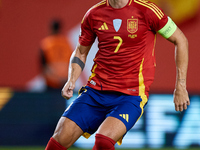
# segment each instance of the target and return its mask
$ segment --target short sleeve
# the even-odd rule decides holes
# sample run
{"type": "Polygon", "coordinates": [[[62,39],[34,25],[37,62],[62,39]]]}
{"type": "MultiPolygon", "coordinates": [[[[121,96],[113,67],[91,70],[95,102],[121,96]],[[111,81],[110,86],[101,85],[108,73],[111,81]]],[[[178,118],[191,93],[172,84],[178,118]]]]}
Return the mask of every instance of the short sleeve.
{"type": "Polygon", "coordinates": [[[155,4],[151,2],[150,2],[148,9],[146,11],[146,16],[147,22],[149,26],[150,30],[154,31],[155,32],[156,32],[161,29],[167,24],[168,18],[166,14],[165,14],[161,8],[160,8],[155,4]]]}
{"type": "Polygon", "coordinates": [[[96,36],[97,35],[93,32],[92,27],[92,21],[91,16],[90,12],[91,14],[90,9],[85,15],[81,23],[81,29],[79,37],[79,43],[84,46],[89,46],[93,44],[95,40],[96,36]]]}

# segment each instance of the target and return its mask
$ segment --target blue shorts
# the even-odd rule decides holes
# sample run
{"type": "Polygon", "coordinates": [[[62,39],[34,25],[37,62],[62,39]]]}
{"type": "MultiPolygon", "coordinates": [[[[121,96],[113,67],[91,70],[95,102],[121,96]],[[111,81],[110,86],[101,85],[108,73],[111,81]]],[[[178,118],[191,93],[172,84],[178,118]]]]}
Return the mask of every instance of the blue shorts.
{"type": "Polygon", "coordinates": [[[75,122],[86,134],[90,135],[94,133],[105,119],[107,117],[111,116],[117,118],[123,122],[125,124],[127,131],[130,130],[140,117],[142,113],[142,109],[144,109],[140,107],[140,104],[142,100],[140,96],[134,96],[128,95],[118,92],[98,91],[86,86],[87,87],[82,87],[80,90],[80,94],[71,104],[65,111],[63,114],[63,116],[68,118],[75,122]]]}

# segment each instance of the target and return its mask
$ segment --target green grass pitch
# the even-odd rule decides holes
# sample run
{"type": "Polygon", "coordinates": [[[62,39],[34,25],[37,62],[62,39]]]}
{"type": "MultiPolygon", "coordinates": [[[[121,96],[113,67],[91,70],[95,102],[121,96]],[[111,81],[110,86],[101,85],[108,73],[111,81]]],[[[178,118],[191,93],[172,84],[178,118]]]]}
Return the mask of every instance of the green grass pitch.
{"type": "MultiPolygon", "coordinates": [[[[21,147],[15,146],[17,147],[13,146],[0,146],[0,150],[43,150],[46,148],[44,147],[39,147],[33,146],[31,147],[32,146],[27,147],[23,146],[25,147],[21,147]]],[[[134,149],[115,149],[118,150],[179,150],[179,149],[171,148],[154,149],[148,149],[150,148],[142,149],[144,148],[140,149],[138,147],[138,149],[136,148],[134,149]]],[[[72,147],[73,148],[69,148],[69,150],[92,150],[90,149],[83,149],[72,147]]],[[[182,150],[200,150],[200,148],[190,148],[188,149],[181,149],[182,150]]]]}

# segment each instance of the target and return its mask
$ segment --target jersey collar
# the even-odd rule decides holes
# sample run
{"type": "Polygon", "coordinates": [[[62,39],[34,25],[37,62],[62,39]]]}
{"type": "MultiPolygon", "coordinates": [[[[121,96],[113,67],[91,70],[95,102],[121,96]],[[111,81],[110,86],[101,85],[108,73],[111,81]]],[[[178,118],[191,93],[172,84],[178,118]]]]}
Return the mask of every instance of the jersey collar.
{"type": "MultiPolygon", "coordinates": [[[[129,0],[128,5],[132,5],[131,4],[133,0],[129,0]]],[[[107,0],[106,1],[107,6],[110,6],[109,1],[107,0]]]]}

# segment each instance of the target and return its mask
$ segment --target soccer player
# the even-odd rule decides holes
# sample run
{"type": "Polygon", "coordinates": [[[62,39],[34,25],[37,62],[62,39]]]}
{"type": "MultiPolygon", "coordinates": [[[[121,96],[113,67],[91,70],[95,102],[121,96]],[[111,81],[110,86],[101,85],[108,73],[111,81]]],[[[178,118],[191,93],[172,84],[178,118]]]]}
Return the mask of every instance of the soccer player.
{"type": "Polygon", "coordinates": [[[80,93],[76,100],[68,107],[60,119],[53,135],[47,145],[46,150],[66,150],[82,135],[87,138],[96,131],[95,142],[93,150],[114,150],[115,143],[121,144],[124,136],[134,125],[143,114],[144,108],[147,103],[148,99],[149,88],[152,83],[154,78],[155,62],[154,50],[155,44],[155,36],[157,32],[170,41],[175,44],[175,58],[177,70],[176,84],[174,94],[175,111],[183,111],[190,103],[186,87],[186,77],[188,62],[188,43],[186,38],[170,17],[166,16],[162,10],[153,3],[145,0],[103,0],[88,10],[81,23],[81,31],[78,44],[74,52],[71,57],[70,72],[70,77],[62,90],[62,94],[64,98],[68,99],[73,96],[73,90],[75,87],[75,83],[82,71],[89,51],[96,37],[98,38],[98,51],[94,59],[94,64],[87,85],[81,88],[79,92],[80,93]]]}

